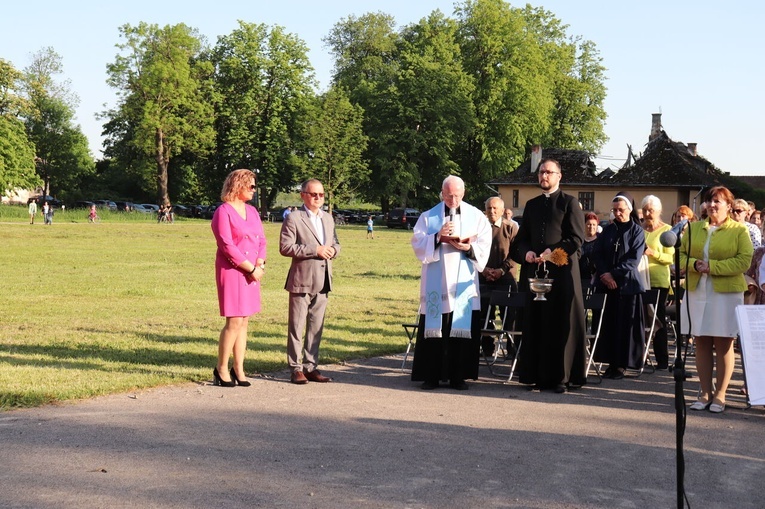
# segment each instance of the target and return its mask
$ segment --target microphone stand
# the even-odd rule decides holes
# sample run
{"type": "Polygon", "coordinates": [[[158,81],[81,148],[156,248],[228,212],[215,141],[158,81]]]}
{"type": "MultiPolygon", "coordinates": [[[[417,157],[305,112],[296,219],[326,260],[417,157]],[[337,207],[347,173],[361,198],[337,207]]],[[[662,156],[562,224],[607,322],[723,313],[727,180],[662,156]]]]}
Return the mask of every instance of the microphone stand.
{"type": "MultiPolygon", "coordinates": [[[[684,500],[684,474],[685,468],[684,459],[683,442],[685,429],[686,413],[683,384],[686,377],[685,364],[688,348],[688,335],[685,335],[683,355],[676,355],[673,373],[675,384],[676,437],[676,465],[677,487],[677,508],[682,509],[684,500]]],[[[675,271],[674,284],[676,315],[676,329],[678,337],[676,337],[676,348],[680,348],[679,338],[684,336],[681,331],[681,303],[679,298],[681,289],[680,280],[680,236],[678,234],[675,247],[675,271]]]]}

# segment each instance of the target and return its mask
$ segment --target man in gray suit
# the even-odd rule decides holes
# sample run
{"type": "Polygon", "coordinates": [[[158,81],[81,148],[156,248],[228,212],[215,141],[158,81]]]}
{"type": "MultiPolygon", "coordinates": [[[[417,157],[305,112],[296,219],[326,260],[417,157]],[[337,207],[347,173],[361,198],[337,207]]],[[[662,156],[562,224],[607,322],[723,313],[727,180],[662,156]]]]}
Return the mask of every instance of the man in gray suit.
{"type": "Polygon", "coordinates": [[[280,254],[292,259],[285,287],[289,293],[288,348],[288,361],[291,371],[291,382],[295,384],[305,384],[309,381],[326,383],[332,380],[316,370],[328,296],[332,286],[332,261],[337,255],[340,249],[332,216],[321,209],[324,204],[324,189],[320,180],[310,179],[301,184],[301,197],[305,206],[295,210],[284,219],[280,235],[280,254]],[[306,341],[303,345],[303,333],[306,341]]]}

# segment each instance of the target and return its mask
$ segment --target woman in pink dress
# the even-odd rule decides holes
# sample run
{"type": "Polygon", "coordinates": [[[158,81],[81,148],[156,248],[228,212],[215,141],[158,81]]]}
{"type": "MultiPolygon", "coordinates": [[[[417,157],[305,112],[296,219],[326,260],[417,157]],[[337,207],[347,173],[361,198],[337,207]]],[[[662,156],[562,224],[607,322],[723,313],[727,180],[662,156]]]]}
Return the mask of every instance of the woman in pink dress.
{"type": "Polygon", "coordinates": [[[218,245],[215,266],[220,315],[226,317],[226,323],[220,333],[217,365],[213,372],[215,385],[230,387],[251,385],[246,379],[244,368],[244,359],[246,348],[249,316],[261,311],[260,282],[265,273],[266,241],[262,224],[257,210],[246,202],[253,198],[256,188],[256,176],[251,170],[239,169],[230,173],[224,182],[221,199],[224,203],[217,208],[212,219],[211,227],[218,245]],[[228,370],[228,361],[232,354],[234,359],[232,368],[228,370]]]}

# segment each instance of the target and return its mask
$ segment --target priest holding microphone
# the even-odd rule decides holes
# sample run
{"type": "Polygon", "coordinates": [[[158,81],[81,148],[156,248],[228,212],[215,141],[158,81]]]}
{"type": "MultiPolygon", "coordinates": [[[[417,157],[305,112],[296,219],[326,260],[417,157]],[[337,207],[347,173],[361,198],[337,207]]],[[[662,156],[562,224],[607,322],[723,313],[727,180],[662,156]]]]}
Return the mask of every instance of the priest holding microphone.
{"type": "Polygon", "coordinates": [[[464,180],[452,174],[443,181],[441,194],[442,202],[420,216],[414,228],[412,243],[415,254],[422,264],[420,295],[420,315],[412,374],[412,381],[422,381],[422,389],[429,390],[438,388],[441,381],[448,381],[450,387],[457,390],[467,390],[466,379],[478,379],[478,369],[481,321],[480,311],[479,274],[484,269],[489,256],[492,239],[491,227],[482,210],[462,201],[465,193],[464,180]]]}

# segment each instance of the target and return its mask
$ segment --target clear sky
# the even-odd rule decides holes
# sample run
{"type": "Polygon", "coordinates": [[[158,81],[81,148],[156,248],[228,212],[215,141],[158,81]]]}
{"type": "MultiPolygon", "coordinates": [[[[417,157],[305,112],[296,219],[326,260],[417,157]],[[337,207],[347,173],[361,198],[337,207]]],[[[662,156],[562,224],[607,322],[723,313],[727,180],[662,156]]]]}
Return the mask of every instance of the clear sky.
{"type": "MultiPolygon", "coordinates": [[[[763,96],[765,41],[761,24],[765,9],[759,1],[662,0],[622,1],[584,0],[534,0],[528,3],[550,10],[569,27],[568,35],[577,35],[596,43],[607,69],[606,132],[610,139],[596,162],[599,167],[621,167],[630,143],[635,153],[643,152],[650,131],[651,113],[661,113],[663,127],[674,141],[698,143],[698,152],[721,169],[735,175],[764,175],[765,163],[750,156],[759,145],[765,111],[763,96]]],[[[327,88],[332,67],[331,57],[321,40],[338,20],[350,16],[379,11],[392,15],[400,26],[415,22],[436,9],[452,16],[454,0],[217,0],[212,2],[139,0],[113,2],[86,0],[40,0],[30,3],[15,1],[0,7],[0,56],[21,70],[29,64],[32,54],[49,45],[63,58],[64,78],[71,80],[71,88],[81,100],[76,116],[96,158],[101,156],[101,124],[94,115],[115,104],[115,91],[106,85],[106,64],[113,61],[120,41],[118,27],[143,21],[162,25],[184,23],[199,30],[211,44],[237,27],[237,20],[282,26],[305,41],[321,88],[327,88]]]]}

